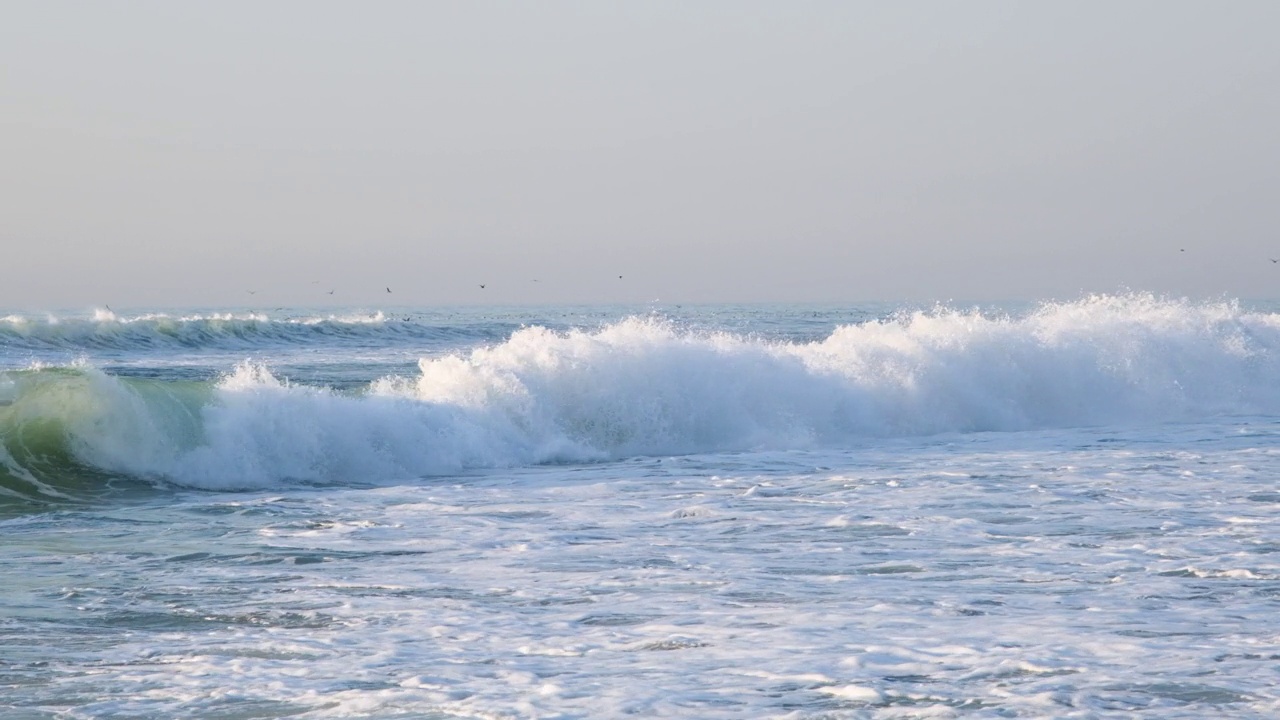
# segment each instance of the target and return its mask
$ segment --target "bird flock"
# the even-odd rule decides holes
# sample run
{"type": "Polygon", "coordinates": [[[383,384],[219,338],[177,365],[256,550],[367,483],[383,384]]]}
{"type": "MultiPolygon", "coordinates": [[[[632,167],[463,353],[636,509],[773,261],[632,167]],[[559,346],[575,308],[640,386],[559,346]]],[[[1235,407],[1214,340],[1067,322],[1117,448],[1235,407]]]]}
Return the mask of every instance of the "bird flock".
{"type": "MultiPolygon", "coordinates": [[[[482,290],[486,289],[488,287],[488,283],[478,283],[478,288],[482,290]]],[[[338,288],[333,288],[324,293],[328,295],[334,295],[337,289],[338,288]]],[[[393,294],[392,289],[388,286],[384,286],[385,293],[389,294],[393,294]]],[[[250,295],[254,295],[258,291],[254,290],[245,290],[250,295]]],[[[540,280],[536,278],[530,280],[535,283],[540,282],[540,280]]],[[[319,284],[320,281],[316,280],[317,281],[311,281],[311,284],[319,284]]],[[[616,276],[619,280],[623,279],[623,275],[616,276]]]]}
{"type": "MultiPolygon", "coordinates": [[[[338,288],[334,287],[322,293],[325,295],[334,296],[337,292],[338,288]]],[[[478,289],[483,290],[487,289],[489,284],[490,283],[477,283],[478,289]]],[[[249,295],[253,296],[257,294],[258,290],[254,289],[248,289],[244,291],[249,295]]],[[[384,290],[386,294],[394,294],[391,286],[384,286],[384,290]]],[[[322,282],[319,280],[314,280],[309,282],[312,285],[318,285],[322,282]]],[[[541,281],[534,277],[530,282],[537,283],[541,281]]],[[[623,275],[616,276],[619,280],[623,279],[623,275]]]]}
{"type": "MultiPolygon", "coordinates": [[[[324,293],[331,296],[338,292],[338,287],[333,287],[324,293]]],[[[475,283],[482,291],[489,287],[489,283],[475,283]]],[[[390,286],[383,286],[383,290],[387,291],[387,295],[394,295],[390,286]]],[[[1280,264],[1280,258],[1267,258],[1273,264],[1280,264]]],[[[250,295],[257,295],[257,290],[245,290],[250,295]]],[[[1188,252],[1184,247],[1179,247],[1178,252],[1188,252]]],[[[538,278],[532,278],[530,282],[540,282],[538,278]]],[[[311,281],[311,284],[320,284],[320,281],[311,281]]],[[[622,275],[618,275],[618,279],[622,280],[622,275]]],[[[110,310],[110,305],[106,305],[106,309],[110,310]]]]}

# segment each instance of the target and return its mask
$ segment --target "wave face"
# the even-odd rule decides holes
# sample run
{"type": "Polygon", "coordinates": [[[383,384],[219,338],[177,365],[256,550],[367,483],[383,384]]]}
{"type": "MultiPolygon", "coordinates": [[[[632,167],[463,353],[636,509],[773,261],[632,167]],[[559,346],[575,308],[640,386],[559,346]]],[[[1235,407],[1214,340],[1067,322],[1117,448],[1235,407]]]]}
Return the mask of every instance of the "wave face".
{"type": "Polygon", "coordinates": [[[260,488],[288,482],[333,483],[382,481],[497,467],[690,453],[818,447],[895,436],[1197,420],[1220,415],[1280,415],[1280,315],[1244,312],[1234,303],[1198,304],[1138,296],[1105,296],[1043,306],[1021,317],[996,317],[944,308],[840,327],[820,342],[796,343],[685,329],[660,319],[632,318],[595,330],[556,331],[529,326],[488,347],[419,360],[418,376],[382,378],[354,393],[291,384],[248,362],[214,383],[120,379],[85,365],[0,372],[0,492],[49,495],[72,491],[55,479],[69,474],[140,478],[210,489],[260,488]]]}

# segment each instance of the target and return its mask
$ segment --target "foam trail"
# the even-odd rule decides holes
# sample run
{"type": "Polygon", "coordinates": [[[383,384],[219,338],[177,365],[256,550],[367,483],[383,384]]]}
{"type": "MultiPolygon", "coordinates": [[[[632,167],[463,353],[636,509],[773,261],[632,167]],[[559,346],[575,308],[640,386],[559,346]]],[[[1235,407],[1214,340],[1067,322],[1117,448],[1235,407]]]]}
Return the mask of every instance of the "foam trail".
{"type": "Polygon", "coordinates": [[[365,482],[536,463],[724,451],[803,448],[892,436],[1194,420],[1216,415],[1280,415],[1280,316],[1243,312],[1235,303],[1197,304],[1137,295],[1092,297],[1072,303],[1050,304],[1018,319],[941,308],[838,329],[819,343],[781,343],[728,334],[692,332],[658,319],[632,318],[595,331],[554,332],[537,326],[516,331],[505,342],[466,353],[420,360],[417,378],[385,377],[357,395],[281,382],[264,367],[244,364],[214,386],[176,391],[172,383],[126,382],[83,367],[67,378],[26,377],[28,386],[63,385],[62,392],[23,390],[0,414],[6,447],[36,417],[56,424],[74,461],[99,470],[210,488],[264,487],[281,482],[365,482]]]}

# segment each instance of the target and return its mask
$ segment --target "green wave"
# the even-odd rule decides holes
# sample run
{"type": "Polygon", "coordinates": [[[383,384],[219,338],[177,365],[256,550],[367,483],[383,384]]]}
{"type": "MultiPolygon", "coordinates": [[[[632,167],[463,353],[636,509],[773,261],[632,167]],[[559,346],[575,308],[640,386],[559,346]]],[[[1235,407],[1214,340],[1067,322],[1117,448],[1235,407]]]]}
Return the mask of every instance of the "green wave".
{"type": "Polygon", "coordinates": [[[43,506],[91,501],[126,487],[150,486],[150,478],[124,472],[138,453],[178,452],[193,446],[200,434],[200,409],[211,399],[213,383],[119,378],[89,367],[71,366],[0,372],[0,507],[43,506]]]}

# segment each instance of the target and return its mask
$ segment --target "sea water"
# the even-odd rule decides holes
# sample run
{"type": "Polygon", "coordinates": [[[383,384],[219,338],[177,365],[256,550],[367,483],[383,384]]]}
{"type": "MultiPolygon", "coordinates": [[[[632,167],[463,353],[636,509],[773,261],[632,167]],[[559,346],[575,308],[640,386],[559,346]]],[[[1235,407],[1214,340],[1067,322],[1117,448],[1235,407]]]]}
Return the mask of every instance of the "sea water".
{"type": "Polygon", "coordinates": [[[783,306],[282,310],[0,313],[0,718],[558,718],[1276,717],[1280,701],[1280,318],[1268,304],[1187,301],[1134,294],[1005,307],[783,306]]]}

